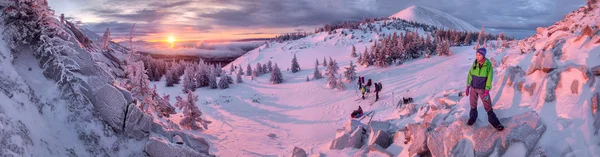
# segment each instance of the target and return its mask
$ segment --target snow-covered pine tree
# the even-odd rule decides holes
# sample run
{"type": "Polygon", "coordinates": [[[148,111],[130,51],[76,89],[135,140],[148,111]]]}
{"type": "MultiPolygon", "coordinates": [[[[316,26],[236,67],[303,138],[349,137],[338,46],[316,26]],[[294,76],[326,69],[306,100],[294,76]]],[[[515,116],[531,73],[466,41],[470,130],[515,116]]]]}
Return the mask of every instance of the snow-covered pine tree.
{"type": "Polygon", "coordinates": [[[166,78],[166,85],[167,87],[171,87],[175,84],[178,84],[180,80],[180,78],[176,73],[177,69],[176,69],[172,67],[173,68],[171,68],[167,71],[166,78]]]}
{"type": "Polygon", "coordinates": [[[273,70],[273,64],[269,59],[269,62],[267,64],[267,69],[268,69],[270,70],[266,72],[272,72],[273,70]]]}
{"type": "Polygon", "coordinates": [[[195,72],[195,67],[191,65],[188,65],[184,72],[183,83],[182,82],[183,89],[182,89],[184,92],[193,91],[197,88],[196,83],[194,80],[195,75],[196,71],[195,72]]]}
{"type": "Polygon", "coordinates": [[[436,52],[438,56],[439,56],[443,55],[444,51],[443,53],[444,48],[443,45],[443,41],[442,39],[438,39],[437,45],[436,48],[437,46],[436,52]]]}
{"type": "Polygon", "coordinates": [[[300,67],[297,61],[296,55],[294,53],[294,56],[292,60],[292,62],[291,69],[292,73],[296,73],[296,72],[300,71],[300,67]]]}
{"type": "Polygon", "coordinates": [[[278,66],[277,65],[276,63],[274,66],[274,67],[273,71],[272,71],[270,80],[272,84],[278,84],[283,82],[284,81],[283,78],[282,74],[278,66]]]}
{"type": "Polygon", "coordinates": [[[263,73],[262,67],[260,63],[257,63],[255,70],[257,75],[258,76],[262,75],[264,72],[263,73]]]}
{"type": "Polygon", "coordinates": [[[211,66],[209,76],[209,86],[211,89],[215,89],[218,88],[217,78],[218,72],[219,71],[215,69],[217,68],[212,68],[211,66]]]}
{"type": "Polygon", "coordinates": [[[328,67],[327,61],[325,57],[323,59],[323,67],[328,67]]]}
{"type": "Polygon", "coordinates": [[[232,65],[230,65],[230,74],[233,74],[234,70],[234,66],[232,65]]]}
{"type": "Polygon", "coordinates": [[[228,76],[226,75],[222,75],[222,76],[219,81],[218,84],[219,89],[225,89],[229,88],[228,76]]]}
{"type": "Polygon", "coordinates": [[[358,58],[357,59],[357,64],[360,64],[358,65],[362,64],[362,59],[363,61],[362,57],[363,59],[362,54],[359,54],[358,58]]]}
{"type": "Polygon", "coordinates": [[[204,129],[208,129],[208,124],[209,124],[213,123],[200,117],[204,114],[200,110],[196,105],[197,100],[198,102],[198,96],[193,93],[194,92],[188,91],[187,92],[187,100],[184,100],[182,97],[178,96],[176,98],[177,101],[175,105],[179,110],[183,110],[183,112],[184,118],[180,121],[180,125],[181,125],[185,128],[193,130],[197,130],[202,128],[198,125],[201,124],[204,129]]]}
{"type": "Polygon", "coordinates": [[[170,104],[170,95],[166,95],[166,94],[161,97],[157,96],[156,105],[154,108],[155,108],[159,117],[170,117],[171,114],[176,114],[175,108],[170,104]]]}
{"type": "Polygon", "coordinates": [[[450,50],[450,46],[451,46],[449,41],[447,40],[445,41],[444,50],[444,54],[448,56],[451,56],[452,54],[450,50]]]}
{"type": "Polygon", "coordinates": [[[128,76],[128,81],[129,83],[127,87],[126,87],[136,99],[140,100],[144,100],[144,97],[148,96],[150,92],[150,90],[149,86],[150,82],[145,70],[144,65],[142,61],[139,61],[128,64],[126,68],[126,72],[128,76]]]}
{"type": "Polygon", "coordinates": [[[336,88],[341,91],[345,90],[346,87],[345,86],[344,82],[342,81],[342,77],[340,73],[339,79],[339,81],[338,79],[336,86],[337,84],[336,88]]]}
{"type": "Polygon", "coordinates": [[[335,62],[333,61],[328,62],[330,63],[328,67],[327,68],[326,74],[328,78],[328,82],[327,86],[331,88],[336,88],[337,86],[337,80],[336,76],[338,73],[339,68],[335,62]]]}
{"type": "Polygon", "coordinates": [[[240,73],[240,75],[244,75],[243,69],[241,65],[240,64],[238,73],[240,73]]]}
{"type": "Polygon", "coordinates": [[[262,67],[263,74],[265,74],[269,72],[267,65],[268,64],[263,64],[262,67]]]}
{"type": "Polygon", "coordinates": [[[316,65],[319,66],[319,61],[320,60],[316,59],[316,65]]]}
{"type": "Polygon", "coordinates": [[[243,83],[242,76],[241,72],[238,72],[236,75],[236,81],[239,85],[239,83],[243,83]]]}
{"type": "Polygon", "coordinates": [[[246,76],[251,76],[252,72],[252,69],[250,64],[248,64],[247,67],[246,76]]]}
{"type": "Polygon", "coordinates": [[[466,45],[471,45],[471,32],[468,32],[466,36],[465,37],[464,42],[463,40],[463,45],[468,46],[466,45]]]}
{"type": "Polygon", "coordinates": [[[107,28],[102,38],[101,39],[101,48],[104,50],[109,50],[110,40],[111,40],[110,36],[110,32],[109,28],[107,28]]]}
{"type": "Polygon", "coordinates": [[[356,49],[354,45],[352,45],[351,56],[352,57],[357,57],[356,49]]]}
{"type": "Polygon", "coordinates": [[[323,77],[321,74],[320,70],[319,72],[319,68],[318,59],[315,65],[315,69],[313,74],[313,78],[315,79],[319,79],[323,77]]]}
{"type": "Polygon", "coordinates": [[[487,38],[484,39],[483,48],[487,48],[488,46],[487,42],[487,38]]]}
{"type": "Polygon", "coordinates": [[[349,81],[353,81],[357,78],[356,69],[356,64],[355,66],[351,60],[350,63],[348,67],[345,67],[346,71],[344,72],[345,78],[345,79],[349,81]]]}

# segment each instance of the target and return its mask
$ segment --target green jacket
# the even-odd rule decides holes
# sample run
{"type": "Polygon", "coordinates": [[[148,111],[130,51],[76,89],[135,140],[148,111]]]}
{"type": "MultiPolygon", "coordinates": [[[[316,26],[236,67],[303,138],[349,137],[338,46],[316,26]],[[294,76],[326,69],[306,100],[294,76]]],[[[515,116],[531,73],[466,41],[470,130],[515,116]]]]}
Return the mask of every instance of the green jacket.
{"type": "Polygon", "coordinates": [[[481,67],[475,60],[470,68],[468,75],[467,86],[469,86],[473,88],[480,89],[491,90],[492,88],[493,72],[493,68],[491,63],[487,57],[485,62],[481,67]]]}

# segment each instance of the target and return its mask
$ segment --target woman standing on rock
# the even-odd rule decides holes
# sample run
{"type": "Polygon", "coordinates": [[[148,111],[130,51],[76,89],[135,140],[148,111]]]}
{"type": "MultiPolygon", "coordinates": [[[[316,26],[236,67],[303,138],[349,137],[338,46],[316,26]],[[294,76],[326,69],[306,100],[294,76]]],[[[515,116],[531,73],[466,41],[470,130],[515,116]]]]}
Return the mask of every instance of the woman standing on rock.
{"type": "Polygon", "coordinates": [[[488,120],[491,125],[501,132],[504,128],[499,121],[497,117],[493,111],[492,104],[490,98],[489,91],[492,87],[493,73],[493,68],[491,62],[485,57],[486,53],[486,48],[479,48],[476,53],[476,59],[470,69],[468,74],[468,78],[466,90],[466,95],[469,96],[470,94],[470,118],[467,124],[469,125],[473,125],[477,118],[478,114],[477,110],[478,96],[482,101],[485,109],[488,115],[488,120]]]}

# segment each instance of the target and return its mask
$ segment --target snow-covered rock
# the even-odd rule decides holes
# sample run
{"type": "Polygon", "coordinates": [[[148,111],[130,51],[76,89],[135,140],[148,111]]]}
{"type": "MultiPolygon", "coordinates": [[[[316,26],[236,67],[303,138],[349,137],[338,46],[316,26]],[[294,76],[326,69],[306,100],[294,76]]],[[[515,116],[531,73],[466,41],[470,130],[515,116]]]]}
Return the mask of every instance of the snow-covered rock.
{"type": "Polygon", "coordinates": [[[574,94],[578,94],[579,92],[579,81],[577,80],[573,80],[573,82],[571,84],[571,93],[574,94]]]}
{"type": "Polygon", "coordinates": [[[409,156],[413,156],[413,154],[417,154],[421,155],[430,153],[427,144],[428,134],[428,130],[426,126],[421,124],[409,124],[405,133],[405,135],[409,141],[410,145],[408,149],[409,153],[409,156]]]}
{"type": "Polygon", "coordinates": [[[122,93],[113,86],[109,84],[105,84],[103,87],[98,90],[92,100],[92,103],[96,112],[103,118],[105,122],[109,124],[117,133],[122,133],[124,130],[124,120],[126,115],[126,111],[128,103],[122,93]]]}
{"type": "Polygon", "coordinates": [[[371,123],[369,125],[369,133],[373,134],[380,130],[386,131],[386,132],[390,130],[391,125],[389,121],[371,121],[371,123]]]}
{"type": "Polygon", "coordinates": [[[334,139],[331,143],[329,148],[332,149],[345,149],[348,144],[349,138],[349,134],[346,134],[346,133],[341,136],[334,139]]]}
{"type": "Polygon", "coordinates": [[[170,142],[166,139],[155,136],[151,136],[150,139],[146,145],[145,150],[148,155],[152,157],[204,157],[209,156],[204,154],[203,154],[183,145],[174,144],[170,142]]]}
{"type": "Polygon", "coordinates": [[[600,66],[596,66],[591,68],[590,69],[593,75],[598,76],[600,76],[600,66]]]}
{"type": "Polygon", "coordinates": [[[522,69],[522,68],[518,66],[514,67],[513,68],[512,66],[508,68],[508,74],[506,83],[508,86],[512,86],[515,82],[519,82],[519,81],[525,74],[525,73],[522,69]]]}
{"type": "Polygon", "coordinates": [[[355,148],[360,149],[365,143],[367,136],[367,134],[366,129],[365,129],[361,126],[357,126],[357,127],[352,134],[350,134],[347,147],[355,148]]]}
{"type": "Polygon", "coordinates": [[[358,126],[361,126],[361,128],[364,128],[366,125],[357,120],[353,119],[350,119],[344,126],[344,130],[348,133],[353,133],[358,126]]]}
{"type": "Polygon", "coordinates": [[[452,148],[449,156],[456,157],[474,157],[475,152],[474,151],[473,144],[470,140],[466,139],[462,139],[461,141],[452,148]]]}
{"type": "Polygon", "coordinates": [[[294,147],[293,151],[291,156],[294,157],[307,157],[307,153],[301,148],[297,147],[294,147]]]}
{"type": "Polygon", "coordinates": [[[382,130],[378,130],[373,136],[370,140],[369,143],[371,145],[375,144],[380,146],[385,149],[386,148],[387,148],[392,144],[393,140],[392,138],[386,131],[382,130]]]}
{"type": "Polygon", "coordinates": [[[489,126],[478,128],[474,131],[473,138],[474,142],[473,143],[476,156],[488,156],[496,150],[502,155],[512,143],[520,142],[524,144],[527,150],[527,154],[533,151],[542,134],[546,131],[546,126],[541,121],[538,115],[534,112],[527,112],[513,117],[501,119],[501,121],[506,128],[502,131],[498,131],[494,128],[489,126]]]}
{"type": "Polygon", "coordinates": [[[141,139],[147,137],[150,132],[153,121],[151,117],[150,117],[142,111],[139,107],[134,104],[129,104],[127,107],[125,123],[123,128],[126,135],[137,139],[141,139]]]}

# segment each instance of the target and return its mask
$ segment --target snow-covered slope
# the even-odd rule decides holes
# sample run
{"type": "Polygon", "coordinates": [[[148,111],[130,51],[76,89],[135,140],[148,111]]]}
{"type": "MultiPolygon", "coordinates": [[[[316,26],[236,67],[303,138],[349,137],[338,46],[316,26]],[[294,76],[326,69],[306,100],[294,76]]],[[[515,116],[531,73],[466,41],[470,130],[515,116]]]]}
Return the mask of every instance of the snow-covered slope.
{"type": "Polygon", "coordinates": [[[443,12],[432,8],[421,6],[414,5],[394,14],[389,18],[398,18],[419,23],[430,25],[437,27],[440,29],[444,29],[449,30],[455,29],[459,31],[477,32],[479,30],[470,24],[449,14],[443,12]]]}
{"type": "MultiPolygon", "coordinates": [[[[597,33],[597,26],[593,27],[591,35],[581,36],[584,26],[598,23],[598,8],[585,11],[579,10],[558,24],[547,29],[539,29],[540,33],[517,44],[513,42],[507,50],[489,49],[487,57],[494,63],[493,87],[490,92],[494,110],[506,129],[498,133],[487,121],[487,115],[480,102],[478,121],[472,127],[465,124],[469,115],[469,98],[462,93],[466,85],[467,73],[476,55],[471,46],[451,47],[453,56],[434,56],[428,59],[422,58],[406,62],[401,66],[377,67],[357,67],[359,75],[383,84],[380,101],[371,103],[375,94],[369,94],[366,100],[360,100],[355,81],[346,83],[346,90],[341,91],[329,89],[325,86],[327,79],[305,81],[307,76],[312,77],[316,58],[321,65],[324,58],[332,58],[338,62],[341,69],[357,59],[350,56],[352,44],[361,52],[379,38],[378,33],[339,29],[332,33],[319,33],[297,40],[280,43],[270,43],[248,53],[223,68],[227,72],[232,65],[245,70],[248,63],[253,67],[258,63],[264,64],[271,60],[283,70],[284,83],[275,85],[269,82],[269,74],[256,77],[244,76],[244,82],[223,90],[201,88],[194,92],[200,96],[199,106],[213,123],[212,128],[197,134],[207,138],[212,145],[210,152],[220,156],[289,156],[298,146],[311,156],[411,156],[421,153],[437,156],[599,156],[598,123],[598,107],[592,104],[599,88],[597,67],[600,63],[600,37],[597,33]],[[366,111],[375,111],[372,120],[352,121],[349,114],[359,106],[366,111]],[[302,70],[297,73],[287,71],[295,54],[302,70]],[[413,98],[414,102],[398,105],[399,99],[408,97],[413,98]],[[387,140],[389,147],[383,148],[387,140]],[[364,133],[358,127],[365,127],[364,133]]],[[[183,95],[180,86],[164,87],[164,82],[155,82],[160,92],[175,95],[183,95]]],[[[382,33],[390,33],[394,30],[384,29],[382,33]]],[[[322,72],[326,69],[319,64],[318,69],[322,72]]]]}

